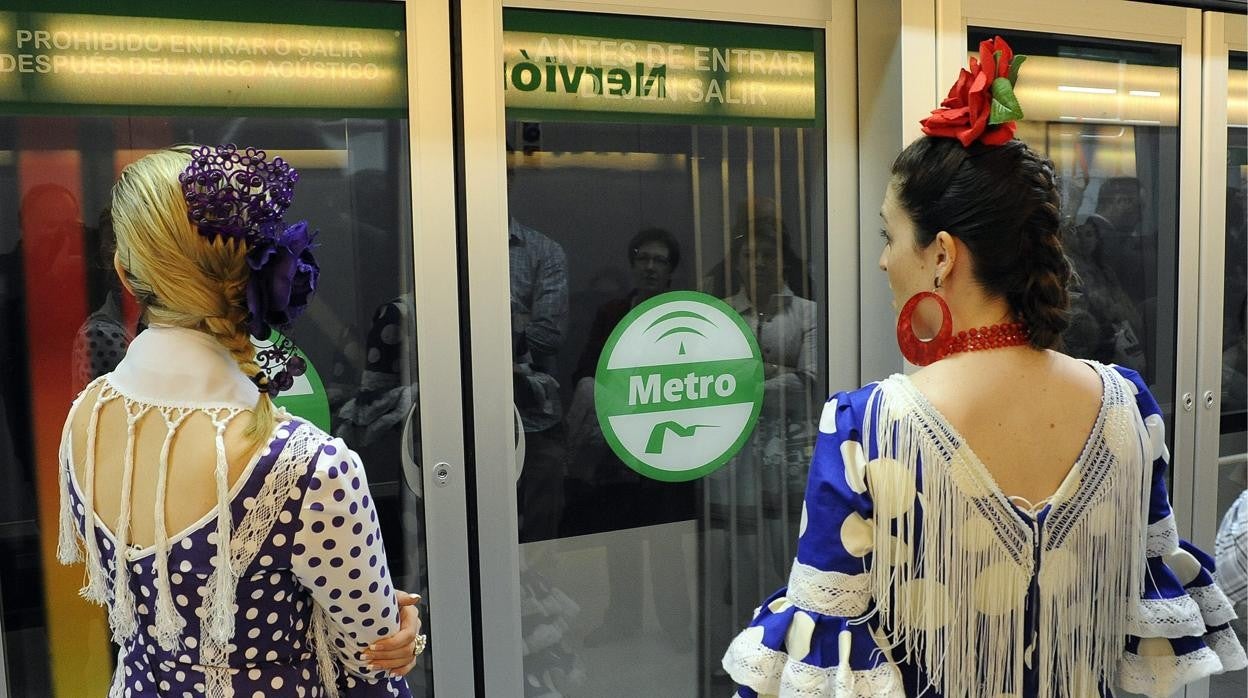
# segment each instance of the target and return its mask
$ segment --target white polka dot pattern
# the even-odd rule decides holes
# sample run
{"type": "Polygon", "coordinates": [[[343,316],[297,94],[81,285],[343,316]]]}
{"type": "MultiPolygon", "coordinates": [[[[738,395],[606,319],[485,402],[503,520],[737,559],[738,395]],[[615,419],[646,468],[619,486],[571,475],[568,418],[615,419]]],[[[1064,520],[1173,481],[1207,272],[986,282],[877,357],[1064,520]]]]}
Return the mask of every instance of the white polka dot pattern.
{"type": "Polygon", "coordinates": [[[855,557],[863,557],[872,550],[874,543],[874,522],[866,519],[856,512],[852,512],[845,519],[841,527],[841,541],[846,550],[855,557]]]}
{"type": "Polygon", "coordinates": [[[853,440],[844,440],[840,448],[843,462],[846,481],[852,491],[861,495],[867,491],[866,476],[867,460],[861,444],[853,440]]]}
{"type": "MultiPolygon", "coordinates": [[[[261,542],[234,540],[234,551],[249,547],[251,563],[240,572],[235,598],[234,632],[223,659],[199,640],[208,592],[206,585],[217,558],[215,520],[179,535],[170,547],[170,587],[176,611],[186,620],[186,628],[173,652],[162,650],[153,639],[155,616],[155,567],[153,555],[132,556],[130,580],[139,630],[124,647],[110,695],[214,696],[232,694],[236,696],[328,696],[313,650],[313,610],[322,605],[332,618],[329,640],[339,659],[339,697],[392,696],[411,698],[406,683],[380,672],[370,674],[354,654],[357,649],[397,630],[397,605],[386,565],[376,513],[359,460],[343,443],[315,430],[324,448],[294,464],[299,476],[297,487],[265,487],[283,467],[281,456],[292,452],[285,440],[296,430],[283,428],[230,502],[235,526],[256,510],[278,510],[270,533],[261,542]],[[205,665],[232,667],[225,671],[205,671],[205,665]],[[316,568],[310,564],[313,556],[322,560],[316,568]]],[[[106,530],[95,530],[105,570],[113,566],[113,545],[106,530]]],[[[67,488],[79,533],[83,530],[83,509],[76,489],[67,488]]]]}
{"type": "Polygon", "coordinates": [[[302,524],[295,536],[291,562],[292,570],[327,617],[327,631],[337,658],[350,673],[360,677],[381,678],[384,674],[369,671],[358,655],[367,645],[398,631],[397,601],[388,570],[377,515],[369,491],[365,473],[357,455],[337,439],[325,446],[313,472],[299,517],[302,524]]]}

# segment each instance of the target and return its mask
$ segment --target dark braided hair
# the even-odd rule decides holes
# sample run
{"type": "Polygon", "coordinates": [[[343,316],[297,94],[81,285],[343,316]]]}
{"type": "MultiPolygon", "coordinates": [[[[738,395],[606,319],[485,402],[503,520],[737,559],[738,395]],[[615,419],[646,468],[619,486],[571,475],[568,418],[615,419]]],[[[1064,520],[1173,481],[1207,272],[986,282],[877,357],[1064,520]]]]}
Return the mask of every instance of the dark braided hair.
{"type": "Polygon", "coordinates": [[[925,137],[916,140],[900,153],[891,167],[898,201],[915,222],[917,246],[922,250],[932,243],[938,233],[944,230],[966,244],[972,255],[975,280],[990,294],[1005,298],[1018,318],[1028,326],[1031,344],[1038,348],[1056,348],[1069,323],[1068,288],[1073,271],[1062,249],[1060,198],[1052,162],[1017,139],[995,147],[976,143],[965,149],[956,139],[925,137]]]}

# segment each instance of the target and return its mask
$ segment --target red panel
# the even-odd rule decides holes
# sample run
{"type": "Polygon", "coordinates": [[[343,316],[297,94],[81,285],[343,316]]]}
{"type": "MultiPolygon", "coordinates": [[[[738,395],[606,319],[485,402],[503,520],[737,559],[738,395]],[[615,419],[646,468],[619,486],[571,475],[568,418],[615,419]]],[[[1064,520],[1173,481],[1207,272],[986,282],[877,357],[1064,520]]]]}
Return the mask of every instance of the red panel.
{"type": "Polygon", "coordinates": [[[63,568],[56,559],[59,492],[57,471],[59,443],[67,409],[75,394],[72,373],[72,349],[74,336],[88,314],[81,200],[81,158],[77,148],[77,124],[71,119],[31,118],[20,123],[16,164],[20,193],[20,215],[27,305],[27,338],[30,359],[31,405],[48,630],[56,695],[79,695],[106,687],[109,665],[102,613],[77,597],[82,572],[63,568]]]}

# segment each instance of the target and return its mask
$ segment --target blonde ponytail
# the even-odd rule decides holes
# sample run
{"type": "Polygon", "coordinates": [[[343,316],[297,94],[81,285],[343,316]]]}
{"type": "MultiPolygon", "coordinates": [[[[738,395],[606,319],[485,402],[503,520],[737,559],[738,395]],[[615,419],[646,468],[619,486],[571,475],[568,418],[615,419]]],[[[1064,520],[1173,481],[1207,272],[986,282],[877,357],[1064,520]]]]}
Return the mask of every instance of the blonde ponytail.
{"type": "MultiPolygon", "coordinates": [[[[253,379],[260,373],[247,329],[246,288],[250,273],[245,246],[236,240],[220,237],[211,241],[202,236],[187,217],[187,208],[178,177],[191,161],[188,150],[177,148],[152,153],[126,167],[112,191],[112,212],[119,262],[135,295],[144,306],[148,323],[169,325],[207,332],[228,351],[244,374],[253,379]]],[[[260,392],[246,436],[256,447],[268,437],[275,424],[274,408],[267,393],[260,392]]]]}

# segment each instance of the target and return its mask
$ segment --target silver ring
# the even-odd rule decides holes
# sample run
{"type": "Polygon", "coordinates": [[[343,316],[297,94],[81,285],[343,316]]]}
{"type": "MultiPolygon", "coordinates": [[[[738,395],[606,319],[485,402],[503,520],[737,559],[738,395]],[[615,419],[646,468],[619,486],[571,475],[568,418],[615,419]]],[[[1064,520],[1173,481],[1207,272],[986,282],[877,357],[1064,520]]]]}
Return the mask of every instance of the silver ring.
{"type": "Polygon", "coordinates": [[[413,658],[423,653],[426,648],[427,640],[427,636],[423,634],[416,636],[413,646],[413,658]]]}

